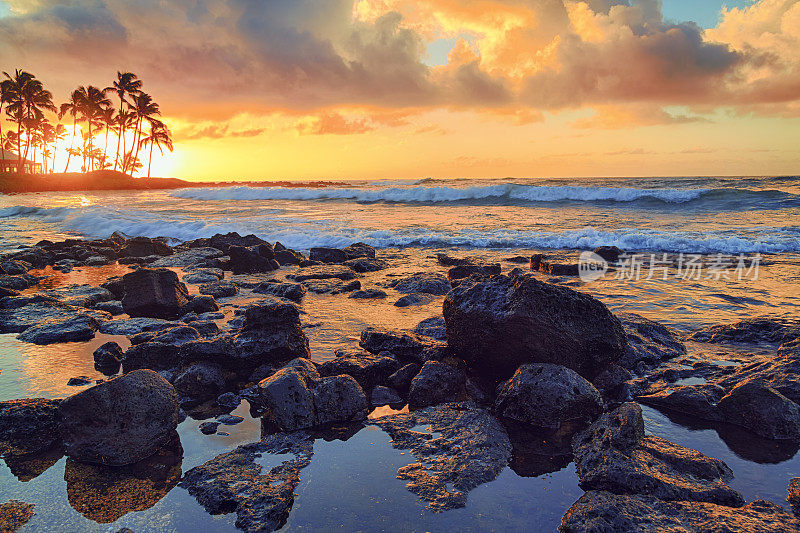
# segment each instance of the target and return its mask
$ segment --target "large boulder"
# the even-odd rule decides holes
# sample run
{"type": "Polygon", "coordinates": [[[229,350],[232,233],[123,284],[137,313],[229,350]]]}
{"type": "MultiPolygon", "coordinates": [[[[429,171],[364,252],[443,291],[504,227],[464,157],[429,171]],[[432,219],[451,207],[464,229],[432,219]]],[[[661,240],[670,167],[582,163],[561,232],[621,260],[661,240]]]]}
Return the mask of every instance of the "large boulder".
{"type": "Polygon", "coordinates": [[[174,319],[181,315],[181,311],[189,301],[189,295],[186,286],[178,280],[177,274],[173,271],[163,268],[157,269],[141,268],[123,276],[124,294],[122,301],[124,311],[131,317],[143,317],[167,319],[174,319]]]}
{"type": "Polygon", "coordinates": [[[182,401],[190,403],[198,403],[209,399],[216,398],[224,390],[226,383],[225,376],[222,369],[219,365],[206,361],[200,361],[189,365],[178,375],[173,384],[182,401]]]}
{"type": "Polygon", "coordinates": [[[303,331],[298,308],[291,304],[277,300],[250,306],[244,313],[244,324],[234,338],[234,349],[229,362],[235,365],[235,370],[248,373],[260,365],[267,363],[279,365],[296,358],[307,358],[309,354],[308,340],[303,331]]]}
{"type": "Polygon", "coordinates": [[[274,252],[270,244],[261,244],[260,245],[251,247],[235,246],[230,246],[227,252],[230,258],[229,265],[234,274],[243,274],[250,273],[269,272],[277,269],[280,265],[274,258],[274,252]]]}
{"type": "Polygon", "coordinates": [[[124,357],[123,351],[119,344],[115,342],[107,342],[96,349],[93,353],[94,367],[105,375],[112,375],[117,373],[120,368],[121,362],[124,357]]]}
{"type": "Polygon", "coordinates": [[[58,410],[59,400],[51,400],[39,398],[30,398],[0,402],[0,456],[11,456],[32,454],[46,450],[58,440],[58,410]]]}
{"type": "Polygon", "coordinates": [[[329,424],[363,420],[367,418],[369,411],[370,404],[363,389],[353,377],[348,375],[325,377],[316,382],[313,391],[313,398],[315,414],[315,426],[324,426],[329,424]]]}
{"type": "Polygon", "coordinates": [[[563,423],[569,421],[592,421],[603,411],[603,402],[597,389],[575,371],[559,365],[539,363],[521,365],[512,377],[498,387],[495,407],[497,412],[501,417],[537,427],[558,427],[563,423]]]}
{"type": "Polygon", "coordinates": [[[507,379],[524,363],[551,363],[563,365],[590,379],[620,358],[627,348],[627,340],[621,324],[601,302],[588,295],[563,287],[539,281],[529,275],[509,277],[500,275],[484,280],[469,278],[451,291],[444,300],[443,310],[449,347],[476,372],[499,380],[507,379]]]}
{"type": "Polygon", "coordinates": [[[411,382],[408,397],[410,407],[416,409],[461,399],[465,393],[466,376],[464,370],[452,365],[437,361],[427,361],[411,382]]]}
{"type": "Polygon", "coordinates": [[[155,372],[148,370],[139,370],[110,380],[85,390],[63,400],[59,407],[60,420],[59,427],[66,455],[85,462],[109,465],[128,465],[151,456],[170,440],[174,433],[179,419],[179,411],[177,395],[172,385],[155,372]]]}
{"type": "Polygon", "coordinates": [[[383,384],[399,367],[397,360],[391,357],[358,351],[340,351],[335,354],[336,358],[323,362],[318,368],[319,374],[324,377],[342,375],[346,374],[352,376],[361,386],[366,391],[371,391],[376,385],[383,384]]]}
{"type": "Polygon", "coordinates": [[[310,249],[309,259],[313,261],[319,261],[325,263],[341,263],[349,259],[347,255],[343,250],[334,248],[324,247],[316,247],[310,249]]]}
{"type": "Polygon", "coordinates": [[[172,249],[167,244],[160,240],[156,239],[152,239],[145,237],[134,237],[129,239],[120,252],[120,257],[138,257],[161,256],[168,256],[174,253],[172,249]]]}
{"type": "Polygon", "coordinates": [[[376,249],[368,244],[361,242],[357,242],[346,247],[342,250],[345,255],[347,260],[351,260],[360,258],[375,259],[376,257],[376,249]]]}
{"type": "Polygon", "coordinates": [[[400,293],[409,294],[414,294],[421,293],[435,295],[439,296],[447,294],[451,288],[450,283],[446,277],[439,273],[418,273],[393,282],[389,285],[400,293]]]}
{"type": "Polygon", "coordinates": [[[60,319],[49,319],[40,324],[28,328],[16,337],[20,340],[34,344],[43,345],[66,342],[78,342],[92,339],[99,327],[98,321],[92,316],[85,314],[79,314],[72,317],[60,319]]]}
{"type": "Polygon", "coordinates": [[[763,437],[778,440],[800,440],[800,407],[774,389],[756,380],[752,380],[735,386],[729,393],[719,400],[717,408],[724,416],[726,421],[746,428],[763,437]]]}

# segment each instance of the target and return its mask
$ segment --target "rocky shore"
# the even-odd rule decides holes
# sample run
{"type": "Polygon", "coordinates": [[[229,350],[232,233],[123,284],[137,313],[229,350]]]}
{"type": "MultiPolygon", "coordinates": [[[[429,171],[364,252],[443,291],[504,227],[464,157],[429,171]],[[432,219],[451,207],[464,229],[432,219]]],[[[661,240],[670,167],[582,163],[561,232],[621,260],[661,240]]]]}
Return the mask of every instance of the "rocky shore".
{"type": "MultiPolygon", "coordinates": [[[[127,511],[148,508],[176,486],[186,490],[211,514],[236,513],[236,526],[245,531],[271,531],[286,523],[302,473],[314,460],[315,440],[346,440],[367,425],[380,429],[416,461],[397,469],[396,475],[433,513],[466,507],[469,493],[510,467],[523,476],[557,471],[573,461],[583,494],[563,516],[560,531],[799,531],[800,522],[790,509],[800,508],[800,480],[784,480],[792,507],[762,500],[749,501],[730,484],[736,473],[723,461],[646,432],[640,403],[746,442],[768,443],[761,452],[794,456],[800,445],[800,328],[795,324],[763,318],[710,326],[685,335],[635,313],[613,312],[598,299],[574,287],[576,269],[543,256],[511,257],[501,263],[439,253],[431,270],[388,274],[398,259],[361,242],[342,248],[312,248],[307,255],[280,244],[234,233],[180,243],[116,233],[106,240],[46,242],[0,257],[0,334],[14,334],[19,341],[40,346],[85,342],[102,335],[115,337],[94,350],[94,368],[106,378],[73,377],[80,392],[60,399],[24,398],[0,403],[0,453],[11,470],[39,473],[66,455],[70,504],[99,523],[110,523],[123,514],[118,507],[87,502],[80,485],[89,477],[114,487],[138,480],[127,511]],[[336,305],[357,305],[367,311],[379,301],[403,309],[435,307],[442,311],[410,328],[363,327],[358,339],[320,360],[309,342],[311,331],[325,324],[309,323],[305,301],[320,294],[336,305]],[[261,424],[262,440],[234,448],[181,474],[178,425],[189,416],[204,435],[220,435],[243,418],[231,413],[245,403],[261,424]],[[739,365],[690,360],[685,343],[716,345],[751,343],[770,347],[771,352],[739,365]],[[123,264],[127,271],[97,284],[47,285],[50,275],[123,264]],[[536,457],[535,463],[520,461],[520,456],[536,457]]],[[[14,531],[36,512],[18,500],[0,505],[2,530],[14,531]]],[[[598,248],[597,254],[614,262],[621,250],[598,248]]]]}

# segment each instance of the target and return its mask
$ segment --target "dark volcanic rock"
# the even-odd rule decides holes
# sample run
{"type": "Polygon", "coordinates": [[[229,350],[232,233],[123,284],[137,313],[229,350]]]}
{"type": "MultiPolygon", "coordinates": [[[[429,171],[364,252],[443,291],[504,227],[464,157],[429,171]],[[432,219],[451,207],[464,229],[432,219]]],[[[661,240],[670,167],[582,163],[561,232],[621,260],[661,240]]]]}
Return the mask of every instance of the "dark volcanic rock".
{"type": "Polygon", "coordinates": [[[209,238],[198,239],[185,243],[191,248],[198,248],[211,247],[221,251],[227,254],[231,245],[246,247],[256,246],[267,242],[252,234],[243,237],[236,232],[231,232],[227,234],[216,234],[209,238]]]}
{"type": "Polygon", "coordinates": [[[37,325],[28,328],[16,337],[20,340],[35,344],[44,345],[56,343],[86,341],[92,339],[99,327],[99,323],[94,317],[84,314],[80,314],[70,318],[58,319],[49,319],[37,325]]]}
{"type": "Polygon", "coordinates": [[[384,386],[376,386],[372,391],[370,397],[371,403],[373,407],[378,407],[388,405],[396,405],[404,403],[402,399],[394,389],[384,386]]]}
{"type": "Polygon", "coordinates": [[[319,261],[323,263],[342,263],[348,259],[347,254],[341,249],[322,247],[316,247],[310,249],[309,259],[312,261],[319,261]]]}
{"type": "Polygon", "coordinates": [[[14,533],[27,523],[35,514],[33,510],[34,505],[17,500],[11,500],[0,505],[0,530],[4,533],[14,533]]]}
{"type": "Polygon", "coordinates": [[[545,259],[543,254],[534,254],[531,258],[530,262],[531,270],[538,271],[556,276],[579,276],[579,265],[575,264],[561,264],[546,260],[545,259]]]}
{"type": "Polygon", "coordinates": [[[613,263],[618,262],[619,258],[624,252],[619,248],[615,246],[602,246],[595,249],[593,252],[608,262],[613,263]]]}
{"type": "Polygon", "coordinates": [[[363,257],[352,259],[345,261],[342,264],[352,269],[356,272],[361,273],[374,272],[388,268],[389,264],[385,260],[363,257]]]}
{"type": "Polygon", "coordinates": [[[343,281],[348,281],[356,278],[356,273],[348,267],[339,265],[320,265],[308,267],[304,269],[298,274],[286,276],[298,282],[312,280],[339,279],[343,281]]]}
{"type": "Polygon", "coordinates": [[[277,248],[277,243],[274,251],[276,259],[280,265],[298,265],[302,262],[307,258],[297,251],[285,249],[279,250],[277,248]]]}
{"type": "Polygon", "coordinates": [[[85,284],[81,285],[77,284],[71,284],[42,292],[41,294],[52,297],[65,303],[71,305],[90,308],[101,302],[111,301],[115,297],[110,291],[102,287],[95,287],[85,284]]]}
{"type": "Polygon", "coordinates": [[[202,284],[199,288],[200,294],[208,295],[217,298],[221,298],[235,296],[239,291],[238,287],[233,283],[222,281],[202,284]]]}
{"type": "Polygon", "coordinates": [[[234,274],[269,272],[276,270],[280,265],[274,258],[274,253],[270,244],[262,244],[260,245],[251,247],[235,246],[230,246],[227,252],[230,257],[229,266],[234,274]]]}
{"type": "Polygon", "coordinates": [[[417,375],[411,382],[408,395],[409,406],[415,409],[463,399],[465,392],[466,375],[463,370],[451,365],[437,361],[428,361],[422,367],[417,375]]]}
{"type": "Polygon", "coordinates": [[[718,402],[717,408],[724,416],[726,421],[744,427],[765,438],[780,440],[800,440],[800,407],[774,389],[756,380],[742,383],[736,386],[718,402]]]}
{"type": "Polygon", "coordinates": [[[167,319],[174,319],[181,315],[181,310],[189,302],[188,291],[185,285],[179,281],[176,273],[167,269],[156,269],[142,268],[123,276],[123,281],[125,294],[122,300],[123,309],[130,317],[143,317],[167,319]]]}
{"type": "Polygon", "coordinates": [[[633,313],[620,313],[616,315],[621,322],[627,336],[628,344],[626,351],[618,363],[629,370],[636,370],[642,362],[648,367],[655,366],[666,360],[686,354],[686,348],[679,338],[672,330],[658,323],[633,313]]]}
{"type": "Polygon", "coordinates": [[[423,293],[412,293],[399,298],[393,306],[401,308],[415,306],[426,305],[436,300],[436,296],[431,294],[423,293]]]}
{"type": "Polygon", "coordinates": [[[472,260],[467,258],[456,258],[448,255],[444,253],[437,253],[436,257],[439,264],[443,266],[454,266],[471,265],[475,263],[472,260]]]}
{"type": "Polygon", "coordinates": [[[112,375],[118,372],[124,355],[120,345],[115,342],[107,342],[99,347],[93,352],[94,366],[101,372],[106,375],[112,375]]]}
{"type": "Polygon", "coordinates": [[[404,394],[407,393],[412,381],[420,371],[420,365],[413,363],[409,363],[399,369],[394,373],[388,377],[387,382],[395,389],[404,394]]]}
{"type": "Polygon", "coordinates": [[[644,436],[641,408],[636,404],[628,403],[612,412],[603,414],[591,427],[576,436],[572,443],[576,467],[581,487],[587,490],[604,490],[620,494],[643,494],[665,500],[700,501],[736,507],[745,504],[742,496],[726,484],[734,475],[724,462],[706,456],[697,451],[680,446],[655,436],[644,436]]]}
{"type": "Polygon", "coordinates": [[[787,500],[792,507],[793,512],[796,516],[800,517],[800,478],[795,478],[790,481],[788,491],[788,495],[787,500]]]}
{"type": "Polygon", "coordinates": [[[160,256],[167,256],[173,254],[173,250],[161,240],[146,238],[148,237],[133,237],[127,241],[127,244],[120,250],[120,257],[137,257],[160,256]]]}
{"type": "Polygon", "coordinates": [[[486,411],[468,403],[460,404],[444,404],[408,413],[394,414],[377,419],[373,422],[390,435],[394,447],[403,450],[409,450],[419,462],[400,467],[397,478],[408,481],[407,489],[428,503],[428,507],[435,512],[465,507],[469,492],[482,484],[492,481],[505,469],[511,457],[512,447],[507,434],[497,420],[486,411]],[[429,426],[424,431],[417,430],[421,426],[429,426]]]}
{"type": "Polygon", "coordinates": [[[728,390],[745,381],[759,381],[769,386],[796,403],[800,402],[800,340],[795,339],[784,343],[778,348],[776,356],[767,357],[739,367],[727,377],[719,380],[717,384],[728,390]]]}
{"type": "Polygon", "coordinates": [[[364,290],[358,290],[351,293],[348,297],[352,299],[383,299],[387,298],[388,294],[384,291],[376,289],[368,289],[364,290]]]}
{"type": "Polygon", "coordinates": [[[183,325],[181,322],[152,318],[138,317],[135,318],[111,320],[106,322],[102,322],[100,326],[100,332],[105,334],[133,336],[142,332],[157,331],[183,325]]]}
{"type": "Polygon", "coordinates": [[[299,311],[295,305],[277,301],[252,306],[246,309],[244,316],[244,325],[234,338],[234,349],[229,360],[237,371],[248,373],[263,363],[280,364],[296,358],[306,358],[309,354],[308,340],[301,327],[299,311]]]}
{"type": "Polygon", "coordinates": [[[450,269],[447,276],[449,281],[455,286],[457,284],[463,279],[473,275],[488,277],[494,275],[499,275],[501,272],[501,265],[499,264],[482,265],[472,264],[456,266],[450,269]]]}
{"type": "Polygon", "coordinates": [[[182,316],[191,313],[201,314],[219,311],[219,306],[212,295],[197,295],[189,299],[188,303],[181,308],[179,312],[182,316]]]}
{"type": "Polygon", "coordinates": [[[649,394],[636,396],[640,403],[658,408],[681,413],[705,420],[714,422],[723,420],[724,416],[717,408],[717,403],[725,394],[725,390],[717,385],[713,384],[698,384],[685,386],[671,387],[649,394]]]}
{"type": "Polygon", "coordinates": [[[122,362],[122,370],[126,373],[139,369],[166,370],[178,366],[181,361],[179,354],[180,347],[169,344],[157,342],[148,342],[131,346],[124,354],[122,362]]]}
{"type": "Polygon", "coordinates": [[[69,305],[48,297],[36,295],[32,296],[21,295],[2,298],[0,302],[0,333],[20,333],[33,326],[39,325],[51,320],[55,322],[64,322],[73,319],[79,315],[88,315],[98,321],[106,321],[111,319],[111,315],[102,311],[90,310],[69,305]]]}
{"type": "Polygon", "coordinates": [[[209,399],[216,398],[224,390],[226,383],[225,376],[220,366],[216,364],[206,361],[202,361],[191,364],[187,367],[178,375],[173,384],[176,391],[180,396],[183,402],[198,403],[209,399]]]}
{"type": "Polygon", "coordinates": [[[147,342],[155,342],[175,346],[179,346],[199,339],[200,335],[197,329],[189,325],[181,325],[160,330],[140,333],[130,338],[132,345],[138,345],[147,342]]]}
{"type": "Polygon", "coordinates": [[[31,454],[41,452],[53,445],[58,440],[58,410],[59,400],[49,400],[40,398],[0,401],[0,456],[12,455],[11,456],[31,454]]]}
{"type": "MultiPolygon", "coordinates": [[[[170,256],[159,258],[150,265],[155,268],[193,268],[205,265],[211,260],[221,257],[224,254],[218,249],[209,247],[203,248],[194,248],[177,252],[170,256]]],[[[223,275],[219,274],[220,280],[223,275]]]]}
{"type": "Polygon", "coordinates": [[[274,531],[284,525],[294,502],[295,491],[300,479],[300,471],[310,463],[313,453],[313,437],[301,431],[293,433],[268,435],[259,442],[238,447],[186,472],[181,484],[212,515],[237,512],[236,527],[248,533],[274,531]],[[261,466],[259,459],[269,460],[271,455],[282,457],[288,455],[293,456],[271,468],[261,466]]]}
{"type": "Polygon", "coordinates": [[[377,328],[367,328],[361,334],[360,346],[371,353],[378,354],[386,352],[401,361],[413,361],[419,363],[423,363],[429,359],[437,358],[432,355],[442,355],[446,348],[444,344],[427,337],[420,337],[414,334],[377,328]]]}
{"type": "Polygon", "coordinates": [[[288,299],[299,303],[306,294],[306,288],[302,285],[298,283],[265,282],[260,284],[252,290],[254,292],[260,294],[267,294],[288,299]]]}
{"type": "Polygon", "coordinates": [[[93,308],[102,311],[107,312],[114,316],[122,315],[124,312],[121,301],[117,300],[110,300],[112,301],[100,302],[94,305],[93,308]]]}
{"type": "Polygon", "coordinates": [[[520,366],[512,378],[498,386],[495,408],[499,416],[525,424],[541,427],[557,427],[568,421],[592,421],[603,411],[603,403],[600,394],[594,386],[574,371],[563,366],[550,364],[526,364],[520,366]]]}
{"type": "Polygon", "coordinates": [[[746,343],[751,344],[766,343],[778,343],[800,337],[800,326],[783,321],[769,318],[749,318],[735,323],[709,326],[696,331],[687,337],[688,340],[707,343],[746,343]]]}
{"type": "Polygon", "coordinates": [[[696,532],[701,533],[743,531],[765,533],[788,533],[800,530],[800,521],[776,504],[762,500],[756,500],[741,507],[731,507],[712,503],[689,501],[663,501],[647,495],[619,495],[609,492],[592,490],[584,494],[564,515],[559,529],[561,533],[653,532],[696,532]]]}
{"type": "Polygon", "coordinates": [[[335,358],[324,362],[317,367],[319,374],[324,377],[341,375],[346,374],[352,376],[360,384],[364,391],[370,391],[377,385],[385,383],[389,376],[395,372],[399,366],[397,360],[391,357],[358,351],[340,351],[335,354],[335,358]]]}
{"type": "Polygon", "coordinates": [[[541,282],[530,276],[507,277],[495,276],[485,281],[468,279],[452,290],[444,300],[443,310],[449,347],[476,372],[499,379],[508,379],[520,364],[535,362],[560,364],[576,371],[584,377],[592,378],[622,356],[627,348],[627,340],[621,324],[601,302],[589,296],[567,288],[541,282]]]}
{"type": "Polygon", "coordinates": [[[451,288],[450,283],[446,277],[439,273],[430,272],[428,273],[420,273],[392,282],[389,286],[401,293],[408,294],[424,293],[439,296],[447,294],[451,288]]]}
{"type": "Polygon", "coordinates": [[[376,248],[362,242],[357,242],[346,247],[342,250],[345,255],[347,260],[351,260],[360,258],[375,259],[376,257],[376,248]]]}
{"type": "Polygon", "coordinates": [[[422,320],[412,331],[418,335],[421,335],[429,337],[442,341],[446,341],[446,325],[443,317],[433,317],[422,320]]]}
{"type": "Polygon", "coordinates": [[[370,410],[370,405],[362,388],[354,378],[348,375],[341,375],[337,376],[324,377],[314,384],[313,393],[313,399],[315,415],[315,426],[324,426],[334,423],[342,423],[365,420],[370,410]]]}
{"type": "Polygon", "coordinates": [[[628,381],[632,379],[631,373],[623,367],[617,364],[613,364],[608,366],[605,370],[593,378],[592,383],[598,390],[605,401],[623,401],[628,399],[629,393],[628,381]]]}
{"type": "Polygon", "coordinates": [[[60,420],[59,429],[67,455],[85,462],[109,465],[128,465],[152,456],[172,437],[178,422],[178,407],[177,396],[172,386],[155,372],[148,370],[139,370],[110,380],[83,391],[63,400],[59,407],[60,420]]]}

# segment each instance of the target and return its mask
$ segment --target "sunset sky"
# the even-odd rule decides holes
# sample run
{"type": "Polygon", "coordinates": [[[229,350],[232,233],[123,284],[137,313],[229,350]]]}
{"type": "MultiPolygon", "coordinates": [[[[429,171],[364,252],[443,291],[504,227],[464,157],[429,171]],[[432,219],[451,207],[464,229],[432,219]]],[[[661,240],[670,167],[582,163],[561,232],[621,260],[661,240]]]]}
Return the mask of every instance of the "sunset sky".
{"type": "Polygon", "coordinates": [[[219,0],[8,0],[0,2],[0,69],[29,69],[53,92],[58,105],[78,85],[108,86],[119,69],[137,73],[161,107],[175,137],[175,153],[154,162],[154,174],[207,180],[548,176],[731,175],[800,174],[800,0],[219,0]]]}

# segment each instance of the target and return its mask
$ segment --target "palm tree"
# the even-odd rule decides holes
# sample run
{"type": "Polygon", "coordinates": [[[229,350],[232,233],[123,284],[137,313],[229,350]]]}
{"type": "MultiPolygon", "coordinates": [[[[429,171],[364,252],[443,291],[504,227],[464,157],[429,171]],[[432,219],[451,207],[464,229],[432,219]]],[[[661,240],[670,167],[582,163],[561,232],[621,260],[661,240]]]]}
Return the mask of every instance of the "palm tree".
{"type": "MultiPolygon", "coordinates": [[[[85,88],[81,87],[78,89],[83,91],[85,95],[82,102],[81,113],[86,121],[88,126],[84,141],[88,143],[88,149],[84,149],[84,154],[91,154],[93,149],[94,127],[95,121],[101,122],[103,110],[111,105],[110,100],[105,96],[105,91],[91,85],[85,88]]],[[[86,158],[84,155],[84,168],[86,165],[86,158]]]]}
{"type": "Polygon", "coordinates": [[[7,101],[10,96],[10,89],[9,84],[12,83],[8,80],[2,80],[0,83],[0,142],[3,138],[2,127],[2,113],[3,107],[7,102],[7,101]]]}
{"type": "Polygon", "coordinates": [[[107,154],[108,144],[108,136],[110,131],[114,131],[115,127],[115,120],[116,118],[114,108],[109,106],[103,109],[100,115],[101,124],[105,126],[105,136],[103,152],[107,154]]]}
{"type": "MultiPolygon", "coordinates": [[[[131,148],[136,150],[135,157],[138,160],[139,148],[139,142],[141,137],[143,122],[145,119],[149,121],[155,118],[156,115],[161,115],[159,105],[153,101],[152,97],[144,92],[141,92],[133,97],[132,110],[136,118],[136,122],[134,136],[134,142],[131,148]]],[[[125,172],[124,167],[122,172],[125,172]]]]}
{"type": "MultiPolygon", "coordinates": [[[[139,93],[142,87],[142,83],[135,74],[128,72],[124,73],[117,71],[117,80],[113,82],[112,86],[106,88],[106,91],[111,91],[116,93],[120,101],[118,116],[121,117],[126,103],[129,107],[130,103],[126,100],[126,96],[133,96],[139,93]]],[[[115,159],[114,170],[116,170],[120,152],[120,142],[124,136],[125,130],[121,127],[118,137],[115,159]]]]}
{"type": "Polygon", "coordinates": [[[151,164],[152,160],[153,146],[157,146],[163,156],[163,151],[162,146],[166,147],[171,153],[173,150],[173,145],[171,135],[166,125],[162,122],[156,119],[151,119],[150,126],[150,134],[140,140],[140,146],[145,146],[149,144],[149,153],[147,178],[150,178],[151,164]]]}
{"type": "Polygon", "coordinates": [[[23,162],[27,157],[32,140],[31,133],[31,127],[35,125],[37,121],[44,118],[43,110],[47,110],[55,112],[56,108],[52,100],[52,93],[44,89],[42,83],[31,74],[17,69],[13,77],[6,72],[2,72],[5,76],[8,105],[6,112],[18,123],[18,172],[24,172],[23,162]],[[24,156],[21,149],[21,136],[23,124],[26,130],[26,144],[24,156]]]}
{"type": "Polygon", "coordinates": [[[70,101],[61,105],[59,112],[59,120],[68,112],[73,118],[73,127],[70,148],[68,151],[68,157],[65,169],[65,174],[68,170],[71,157],[74,153],[74,141],[76,134],[77,117],[84,105],[83,103],[86,96],[85,87],[81,87],[71,93],[70,101]]]}

